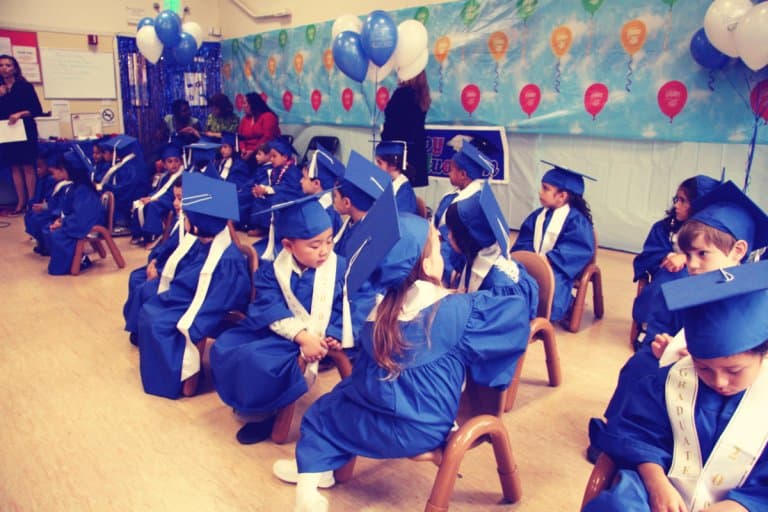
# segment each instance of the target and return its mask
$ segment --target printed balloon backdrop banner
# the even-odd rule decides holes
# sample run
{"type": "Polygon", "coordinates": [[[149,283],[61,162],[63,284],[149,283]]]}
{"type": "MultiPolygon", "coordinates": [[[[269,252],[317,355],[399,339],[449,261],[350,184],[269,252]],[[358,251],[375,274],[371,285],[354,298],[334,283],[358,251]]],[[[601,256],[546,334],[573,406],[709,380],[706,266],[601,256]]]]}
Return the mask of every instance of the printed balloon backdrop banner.
{"type": "MultiPolygon", "coordinates": [[[[508,132],[568,134],[635,139],[746,143],[751,140],[756,115],[749,100],[756,88],[768,78],[768,68],[753,72],[740,61],[715,53],[701,32],[709,1],[634,0],[565,2],[558,0],[464,0],[387,12],[396,25],[412,19],[427,27],[429,60],[426,69],[434,99],[427,120],[432,124],[503,125],[508,132]]],[[[332,57],[332,20],[321,23],[226,40],[222,44],[222,76],[224,91],[233,98],[251,91],[262,92],[283,123],[309,123],[372,127],[381,123],[386,102],[397,86],[396,72],[378,80],[370,71],[362,82],[353,81],[340,71],[332,57]]],[[[768,143],[768,129],[760,129],[757,135],[757,143],[768,143]]],[[[363,26],[367,17],[361,14],[359,26],[363,26]]]]}

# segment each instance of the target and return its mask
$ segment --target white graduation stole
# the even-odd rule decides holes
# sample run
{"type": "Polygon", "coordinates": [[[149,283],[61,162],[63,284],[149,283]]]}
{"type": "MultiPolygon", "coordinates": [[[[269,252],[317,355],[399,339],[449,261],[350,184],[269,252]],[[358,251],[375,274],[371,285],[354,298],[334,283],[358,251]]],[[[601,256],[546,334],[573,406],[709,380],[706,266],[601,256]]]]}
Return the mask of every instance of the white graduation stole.
{"type": "MultiPolygon", "coordinates": [[[[179,169],[177,172],[170,175],[167,181],[149,197],[151,201],[155,201],[165,194],[179,176],[183,173],[183,169],[179,169]]],[[[137,214],[140,226],[144,226],[145,219],[143,210],[146,205],[140,200],[135,200],[132,205],[137,214]]]]}
{"type": "Polygon", "coordinates": [[[51,198],[52,197],[58,194],[61,190],[64,187],[72,184],[73,182],[69,180],[61,180],[55,184],[54,188],[51,194],[51,198]]]}
{"type": "MultiPolygon", "coordinates": [[[[327,260],[315,270],[311,307],[311,312],[307,312],[292,290],[290,285],[293,255],[288,250],[282,250],[275,259],[273,265],[275,276],[283,296],[290,311],[305,327],[310,334],[324,338],[331,317],[336,276],[337,257],[335,253],[331,252],[327,260]]],[[[306,372],[317,374],[318,363],[314,362],[307,365],[306,372]]]]}
{"type": "Polygon", "coordinates": [[[401,187],[401,186],[407,182],[408,182],[408,178],[405,175],[401,174],[393,180],[393,193],[396,195],[401,187]]]}
{"type": "Polygon", "coordinates": [[[544,208],[536,218],[534,229],[534,252],[544,255],[552,250],[558,238],[567,217],[570,211],[570,206],[567,204],[553,210],[552,216],[545,232],[543,226],[548,208],[544,208]]]}
{"type": "MultiPolygon", "coordinates": [[[[475,179],[467,185],[464,189],[460,190],[456,190],[457,194],[451,201],[450,205],[459,201],[467,198],[481,191],[483,184],[485,180],[475,179]]],[[[447,208],[442,214],[440,221],[440,225],[445,224],[445,216],[447,212],[447,208]]]]}
{"type": "Polygon", "coordinates": [[[503,254],[499,245],[497,242],[479,251],[470,270],[469,283],[465,285],[467,282],[466,278],[467,266],[462,270],[459,286],[459,291],[463,293],[478,291],[483,281],[493,266],[496,266],[511,278],[516,284],[519,280],[519,268],[515,262],[509,259],[503,254]]]}
{"type": "Polygon", "coordinates": [[[341,226],[336,234],[333,238],[333,240],[334,244],[338,243],[342,236],[345,231],[352,222],[351,221],[351,217],[347,216],[344,220],[341,226]]]}
{"type": "Polygon", "coordinates": [[[321,195],[318,199],[318,201],[323,208],[324,209],[326,209],[330,207],[333,203],[333,199],[332,192],[329,191],[321,195]]]}
{"type": "Polygon", "coordinates": [[[694,419],[694,411],[699,382],[692,358],[687,356],[675,364],[668,374],[665,390],[666,403],[675,442],[672,464],[667,476],[680,493],[691,512],[698,512],[723,499],[728,491],[742,486],[762,453],[768,440],[768,424],[765,420],[765,412],[768,408],[768,365],[762,363],[759,375],[753,384],[747,389],[731,419],[715,445],[705,464],[702,464],[702,456],[694,419]]]}
{"type": "Polygon", "coordinates": [[[222,180],[227,180],[233,161],[232,157],[222,160],[219,169],[219,175],[222,180]]]}
{"type": "Polygon", "coordinates": [[[101,191],[103,188],[123,165],[135,157],[135,153],[131,153],[125,157],[118,163],[112,165],[102,178],[102,179],[96,186],[97,190],[101,191]]]}
{"type": "MultiPolygon", "coordinates": [[[[406,291],[406,296],[401,310],[398,315],[398,320],[406,322],[415,319],[420,313],[424,309],[438,302],[453,292],[428,281],[418,280],[406,291]]],[[[384,296],[379,293],[376,297],[376,304],[367,317],[367,321],[371,322],[375,322],[377,318],[377,310],[384,296]]]]}

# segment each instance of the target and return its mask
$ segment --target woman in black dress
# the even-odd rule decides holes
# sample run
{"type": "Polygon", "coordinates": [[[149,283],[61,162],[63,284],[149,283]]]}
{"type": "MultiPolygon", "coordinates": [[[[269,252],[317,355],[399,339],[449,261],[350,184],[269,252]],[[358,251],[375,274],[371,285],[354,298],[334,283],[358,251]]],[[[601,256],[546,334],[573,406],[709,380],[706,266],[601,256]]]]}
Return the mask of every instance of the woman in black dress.
{"type": "Polygon", "coordinates": [[[389,101],[384,112],[385,118],[381,136],[383,141],[394,140],[405,141],[407,145],[407,167],[404,172],[413,187],[427,186],[428,182],[428,166],[426,144],[425,119],[431,103],[430,91],[425,70],[407,80],[401,81],[389,101]]]}
{"type": "Polygon", "coordinates": [[[23,212],[27,204],[27,200],[33,196],[35,190],[36,178],[35,166],[37,155],[37,146],[38,134],[34,117],[42,115],[42,108],[33,86],[22,75],[18,62],[14,57],[0,54],[0,120],[7,120],[10,126],[20,121],[24,124],[26,135],[26,141],[11,142],[0,145],[2,163],[11,167],[13,181],[17,197],[17,203],[14,213],[18,214],[23,212]]]}

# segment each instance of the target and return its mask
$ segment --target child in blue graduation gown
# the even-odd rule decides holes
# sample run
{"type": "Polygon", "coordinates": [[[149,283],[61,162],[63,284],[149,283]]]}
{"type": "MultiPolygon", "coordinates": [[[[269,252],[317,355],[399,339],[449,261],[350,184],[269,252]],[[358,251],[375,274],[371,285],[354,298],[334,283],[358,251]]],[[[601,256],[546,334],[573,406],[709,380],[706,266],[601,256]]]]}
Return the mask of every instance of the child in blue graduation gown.
{"type": "Polygon", "coordinates": [[[174,181],[172,190],[174,195],[173,206],[177,217],[172,221],[173,225],[166,240],[152,248],[147,260],[147,265],[135,269],[130,273],[128,283],[128,297],[123,309],[125,321],[125,330],[130,333],[130,339],[133,344],[138,344],[138,320],[142,305],[150,298],[156,294],[159,283],[159,278],[168,259],[178,246],[181,239],[184,235],[184,231],[179,213],[182,197],[182,181],[180,176],[174,181]]]}
{"type": "MultiPolygon", "coordinates": [[[[68,179],[72,182],[62,200],[61,212],[59,217],[43,230],[44,251],[48,252],[51,257],[48,267],[49,275],[65,275],[70,273],[76,245],[78,240],[85,237],[96,224],[104,222],[105,213],[98,194],[90,180],[85,164],[74,151],[67,151],[56,166],[65,170],[68,179]]],[[[87,256],[83,256],[81,263],[81,268],[87,268],[91,263],[87,256]]]]}
{"type": "Polygon", "coordinates": [[[437,231],[423,218],[403,213],[398,219],[400,238],[371,277],[375,288],[388,290],[379,304],[368,316],[358,340],[361,349],[351,375],[310,407],[302,420],[301,435],[296,447],[296,460],[278,460],[273,467],[273,474],[286,481],[297,483],[297,511],[326,511],[329,503],[316,489],[333,485],[332,471],[342,466],[355,455],[376,458],[409,457],[441,446],[450,432],[457,414],[462,385],[468,371],[478,384],[502,388],[510,383],[518,360],[527,346],[529,331],[528,308],[523,297],[495,296],[487,292],[452,294],[440,285],[443,267],[437,231]]]}
{"type": "Polygon", "coordinates": [[[226,132],[222,132],[220,152],[221,158],[216,164],[217,175],[220,179],[236,184],[240,219],[238,227],[242,228],[247,226],[253,201],[253,196],[251,192],[253,181],[248,165],[240,158],[236,150],[238,146],[236,133],[226,132]]]}
{"type": "Polygon", "coordinates": [[[490,186],[486,180],[480,193],[451,204],[446,211],[446,223],[449,229],[448,239],[454,249],[466,258],[466,263],[460,274],[458,290],[462,292],[474,292],[480,290],[490,290],[496,295],[518,295],[524,298],[528,306],[529,320],[537,316],[539,290],[537,281],[526,271],[525,266],[509,258],[509,227],[494,196],[490,186]]]}
{"type": "Polygon", "coordinates": [[[216,389],[223,401],[242,414],[261,415],[260,421],[247,424],[238,434],[238,440],[248,445],[268,437],[276,410],[295,401],[308,390],[317,371],[317,364],[309,364],[304,375],[300,370],[297,360],[300,354],[309,363],[315,363],[324,357],[328,351],[340,349],[342,337],[342,288],[346,261],[332,251],[333,240],[330,219],[316,197],[306,196],[276,212],[275,227],[283,248],[273,262],[265,261],[259,268],[255,276],[256,299],[249,307],[247,319],[238,326],[223,333],[211,348],[211,368],[216,389]]]}
{"type": "Polygon", "coordinates": [[[169,212],[173,209],[174,197],[173,187],[175,182],[181,175],[183,171],[182,162],[182,152],[180,146],[169,144],[161,149],[161,154],[163,170],[154,176],[149,194],[134,201],[132,213],[131,230],[132,238],[131,243],[135,245],[143,243],[149,244],[162,235],[164,228],[163,224],[169,212]]]}
{"type": "Polygon", "coordinates": [[[584,178],[594,179],[566,168],[543,162],[553,167],[543,175],[539,199],[542,207],[531,213],[524,221],[520,228],[519,235],[511,251],[525,250],[545,255],[552,268],[555,279],[555,289],[551,317],[552,322],[562,320],[568,312],[573,300],[571,292],[576,277],[590,261],[595,251],[592,221],[589,207],[583,197],[584,189],[584,178]]]}
{"type": "Polygon", "coordinates": [[[453,249],[448,241],[448,228],[445,221],[445,214],[449,205],[480,192],[484,179],[493,174],[494,170],[493,162],[484,155],[474,146],[470,143],[464,143],[461,148],[451,159],[448,176],[451,183],[456,189],[442,197],[435,211],[433,222],[440,234],[441,240],[441,253],[445,262],[443,282],[446,286],[450,286],[455,273],[460,272],[464,268],[465,262],[464,257],[453,249]]]}
{"type": "Polygon", "coordinates": [[[45,254],[43,250],[42,233],[44,227],[49,225],[60,216],[63,199],[71,182],[68,178],[65,170],[57,167],[60,154],[59,152],[50,152],[43,161],[38,158],[37,169],[38,177],[35,194],[30,201],[31,207],[25,214],[24,220],[25,224],[25,231],[37,241],[37,245],[33,250],[39,254],[45,254]]]}
{"type": "Polygon", "coordinates": [[[184,177],[182,209],[191,227],[177,248],[167,260],[162,272],[156,294],[142,305],[138,323],[138,339],[141,377],[145,392],[169,398],[178,398],[184,381],[200,371],[199,353],[195,344],[207,336],[216,335],[219,324],[228,310],[245,310],[250,293],[250,276],[244,257],[230,237],[227,219],[238,220],[236,191],[233,185],[198,173],[186,173],[184,177]]]}
{"type": "MultiPolygon", "coordinates": [[[[707,176],[697,175],[683,181],[678,188],[673,201],[673,206],[666,212],[667,216],[653,225],[644,243],[642,252],[633,259],[634,282],[646,277],[648,283],[634,300],[632,312],[633,318],[641,327],[638,337],[634,342],[637,347],[646,339],[646,324],[649,317],[661,301],[660,286],[665,282],[688,275],[685,265],[685,256],[679,249],[677,242],[677,232],[690,215],[692,202],[712,190],[719,182],[707,176]]],[[[652,337],[647,339],[649,343],[653,341],[652,337]]]]}
{"type": "Polygon", "coordinates": [[[375,161],[376,165],[388,174],[392,179],[398,212],[417,214],[417,209],[416,196],[414,190],[405,174],[403,174],[404,166],[407,161],[407,144],[403,141],[382,141],[377,145],[375,153],[375,161]]]}
{"type": "Polygon", "coordinates": [[[268,233],[271,220],[271,213],[262,213],[270,208],[270,203],[269,198],[263,195],[259,196],[261,188],[257,187],[262,185],[266,187],[271,186],[272,166],[269,156],[269,149],[268,144],[264,143],[256,151],[254,158],[256,166],[253,172],[252,183],[250,192],[251,196],[250,200],[251,208],[247,217],[249,230],[247,235],[258,237],[264,236],[268,233]]]}
{"type": "Polygon", "coordinates": [[[768,406],[768,366],[765,362],[768,338],[768,261],[676,280],[663,285],[662,290],[670,309],[680,309],[690,355],[642,380],[621,412],[597,440],[601,448],[614,459],[620,469],[618,481],[610,490],[602,492],[583,509],[588,512],[672,510],[686,510],[691,512],[747,510],[753,512],[768,510],[768,452],[765,447],[768,433],[765,411],[768,406]]]}
{"type": "Polygon", "coordinates": [[[337,234],[343,223],[341,216],[334,207],[333,188],[336,182],[343,177],[345,170],[344,165],[319,144],[308,163],[302,170],[301,188],[306,195],[319,195],[318,199],[331,220],[333,235],[337,234]]]}
{"type": "Polygon", "coordinates": [[[114,225],[125,227],[129,227],[133,202],[143,196],[149,188],[149,180],[141,147],[136,138],[125,135],[119,135],[107,141],[102,147],[109,147],[112,151],[112,158],[111,165],[96,185],[97,191],[112,191],[115,199],[114,225]]]}

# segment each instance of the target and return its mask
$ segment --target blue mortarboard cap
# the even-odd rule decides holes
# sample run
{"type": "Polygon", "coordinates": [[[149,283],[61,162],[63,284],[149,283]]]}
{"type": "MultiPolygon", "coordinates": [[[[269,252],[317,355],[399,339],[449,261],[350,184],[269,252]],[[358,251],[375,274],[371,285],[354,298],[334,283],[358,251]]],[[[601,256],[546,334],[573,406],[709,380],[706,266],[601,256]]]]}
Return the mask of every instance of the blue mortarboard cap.
{"type": "Polygon", "coordinates": [[[83,160],[73,149],[65,150],[60,156],[69,175],[69,179],[76,183],[80,183],[90,181],[88,168],[83,160]]]}
{"type": "Polygon", "coordinates": [[[377,268],[382,259],[396,243],[400,237],[397,208],[392,183],[390,183],[382,195],[378,198],[370,209],[353,231],[345,245],[346,252],[344,255],[348,260],[347,279],[347,285],[348,293],[355,293],[377,268]]]}
{"type": "Polygon", "coordinates": [[[710,193],[700,197],[692,203],[693,215],[689,218],[730,234],[738,240],[745,240],[749,245],[749,250],[751,251],[768,245],[768,217],[762,209],[758,206],[730,180],[713,189],[710,193]]]}
{"type": "Polygon", "coordinates": [[[194,164],[194,163],[214,160],[217,152],[222,144],[214,142],[198,142],[185,146],[188,156],[187,161],[194,164]]]}
{"type": "Polygon", "coordinates": [[[768,261],[742,265],[663,283],[662,290],[668,309],[672,311],[681,310],[688,349],[693,357],[705,359],[734,355],[754,348],[768,339],[768,261]]]}
{"type": "Polygon", "coordinates": [[[221,144],[226,144],[230,146],[237,151],[238,143],[238,138],[237,133],[227,131],[223,131],[221,137],[221,144]]]}
{"type": "Polygon", "coordinates": [[[124,134],[120,134],[107,140],[106,142],[100,145],[100,147],[105,148],[116,153],[120,157],[133,151],[134,147],[138,144],[137,138],[132,137],[124,134]]]}
{"type": "Polygon", "coordinates": [[[351,151],[344,175],[340,182],[340,191],[344,197],[348,197],[354,206],[361,211],[368,211],[376,200],[380,197],[392,180],[388,175],[374,164],[355,151],[351,151]]]}
{"type": "Polygon", "coordinates": [[[182,206],[185,213],[192,212],[219,219],[239,221],[239,213],[237,193],[237,189],[234,183],[208,177],[201,173],[188,173],[184,175],[182,206]]]}
{"type": "Polygon", "coordinates": [[[370,281],[375,288],[381,290],[399,287],[410,274],[421,256],[428,239],[429,225],[427,220],[419,216],[408,213],[401,213],[397,215],[398,228],[400,235],[399,239],[386,254],[371,277],[370,281]]]}
{"type": "Polygon", "coordinates": [[[270,150],[274,149],[276,151],[281,154],[289,157],[293,154],[298,154],[298,153],[291,143],[291,141],[287,137],[281,136],[270,141],[268,146],[270,150]]]}
{"type": "Polygon", "coordinates": [[[598,181],[592,177],[547,161],[541,160],[541,162],[553,167],[545,173],[541,181],[557,187],[558,188],[577,195],[584,195],[584,178],[588,179],[592,181],[598,181]]]}
{"type": "Polygon", "coordinates": [[[464,170],[471,179],[477,179],[490,177],[495,173],[495,169],[493,161],[485,155],[480,152],[475,146],[469,143],[464,142],[460,150],[451,158],[460,169],[464,170]]]}
{"type": "Polygon", "coordinates": [[[295,239],[310,239],[327,230],[332,228],[330,216],[319,202],[320,193],[276,204],[271,208],[260,213],[275,212],[275,223],[276,239],[288,238],[295,239]]]}
{"type": "Polygon", "coordinates": [[[71,149],[77,156],[80,160],[81,164],[86,170],[89,175],[91,175],[96,171],[90,159],[88,158],[80,145],[76,143],[71,143],[71,149]]]}
{"type": "Polygon", "coordinates": [[[161,159],[165,160],[165,159],[173,157],[182,158],[182,152],[181,148],[177,145],[172,143],[168,143],[161,149],[160,153],[161,159]]]}
{"type": "Polygon", "coordinates": [[[705,175],[695,175],[694,178],[696,185],[697,190],[697,194],[696,198],[699,198],[707,194],[713,190],[713,189],[722,184],[722,182],[720,181],[705,175]]]}
{"type": "Polygon", "coordinates": [[[49,167],[56,166],[62,153],[57,150],[51,150],[46,153],[45,158],[46,163],[49,167]]]}
{"type": "Polygon", "coordinates": [[[459,217],[477,243],[483,248],[491,246],[494,242],[498,242],[502,255],[507,255],[509,251],[509,227],[490,186],[486,180],[483,188],[479,194],[474,194],[467,198],[457,202],[457,209],[459,217]]]}
{"type": "Polygon", "coordinates": [[[383,156],[394,156],[399,158],[400,166],[401,169],[405,168],[405,165],[407,161],[407,142],[400,140],[393,140],[389,141],[381,141],[377,146],[375,152],[376,156],[382,157],[383,156]]]}
{"type": "Polygon", "coordinates": [[[343,164],[324,148],[318,144],[308,165],[307,171],[309,179],[319,179],[324,190],[330,189],[335,185],[336,181],[342,178],[345,172],[345,168],[343,164]]]}

